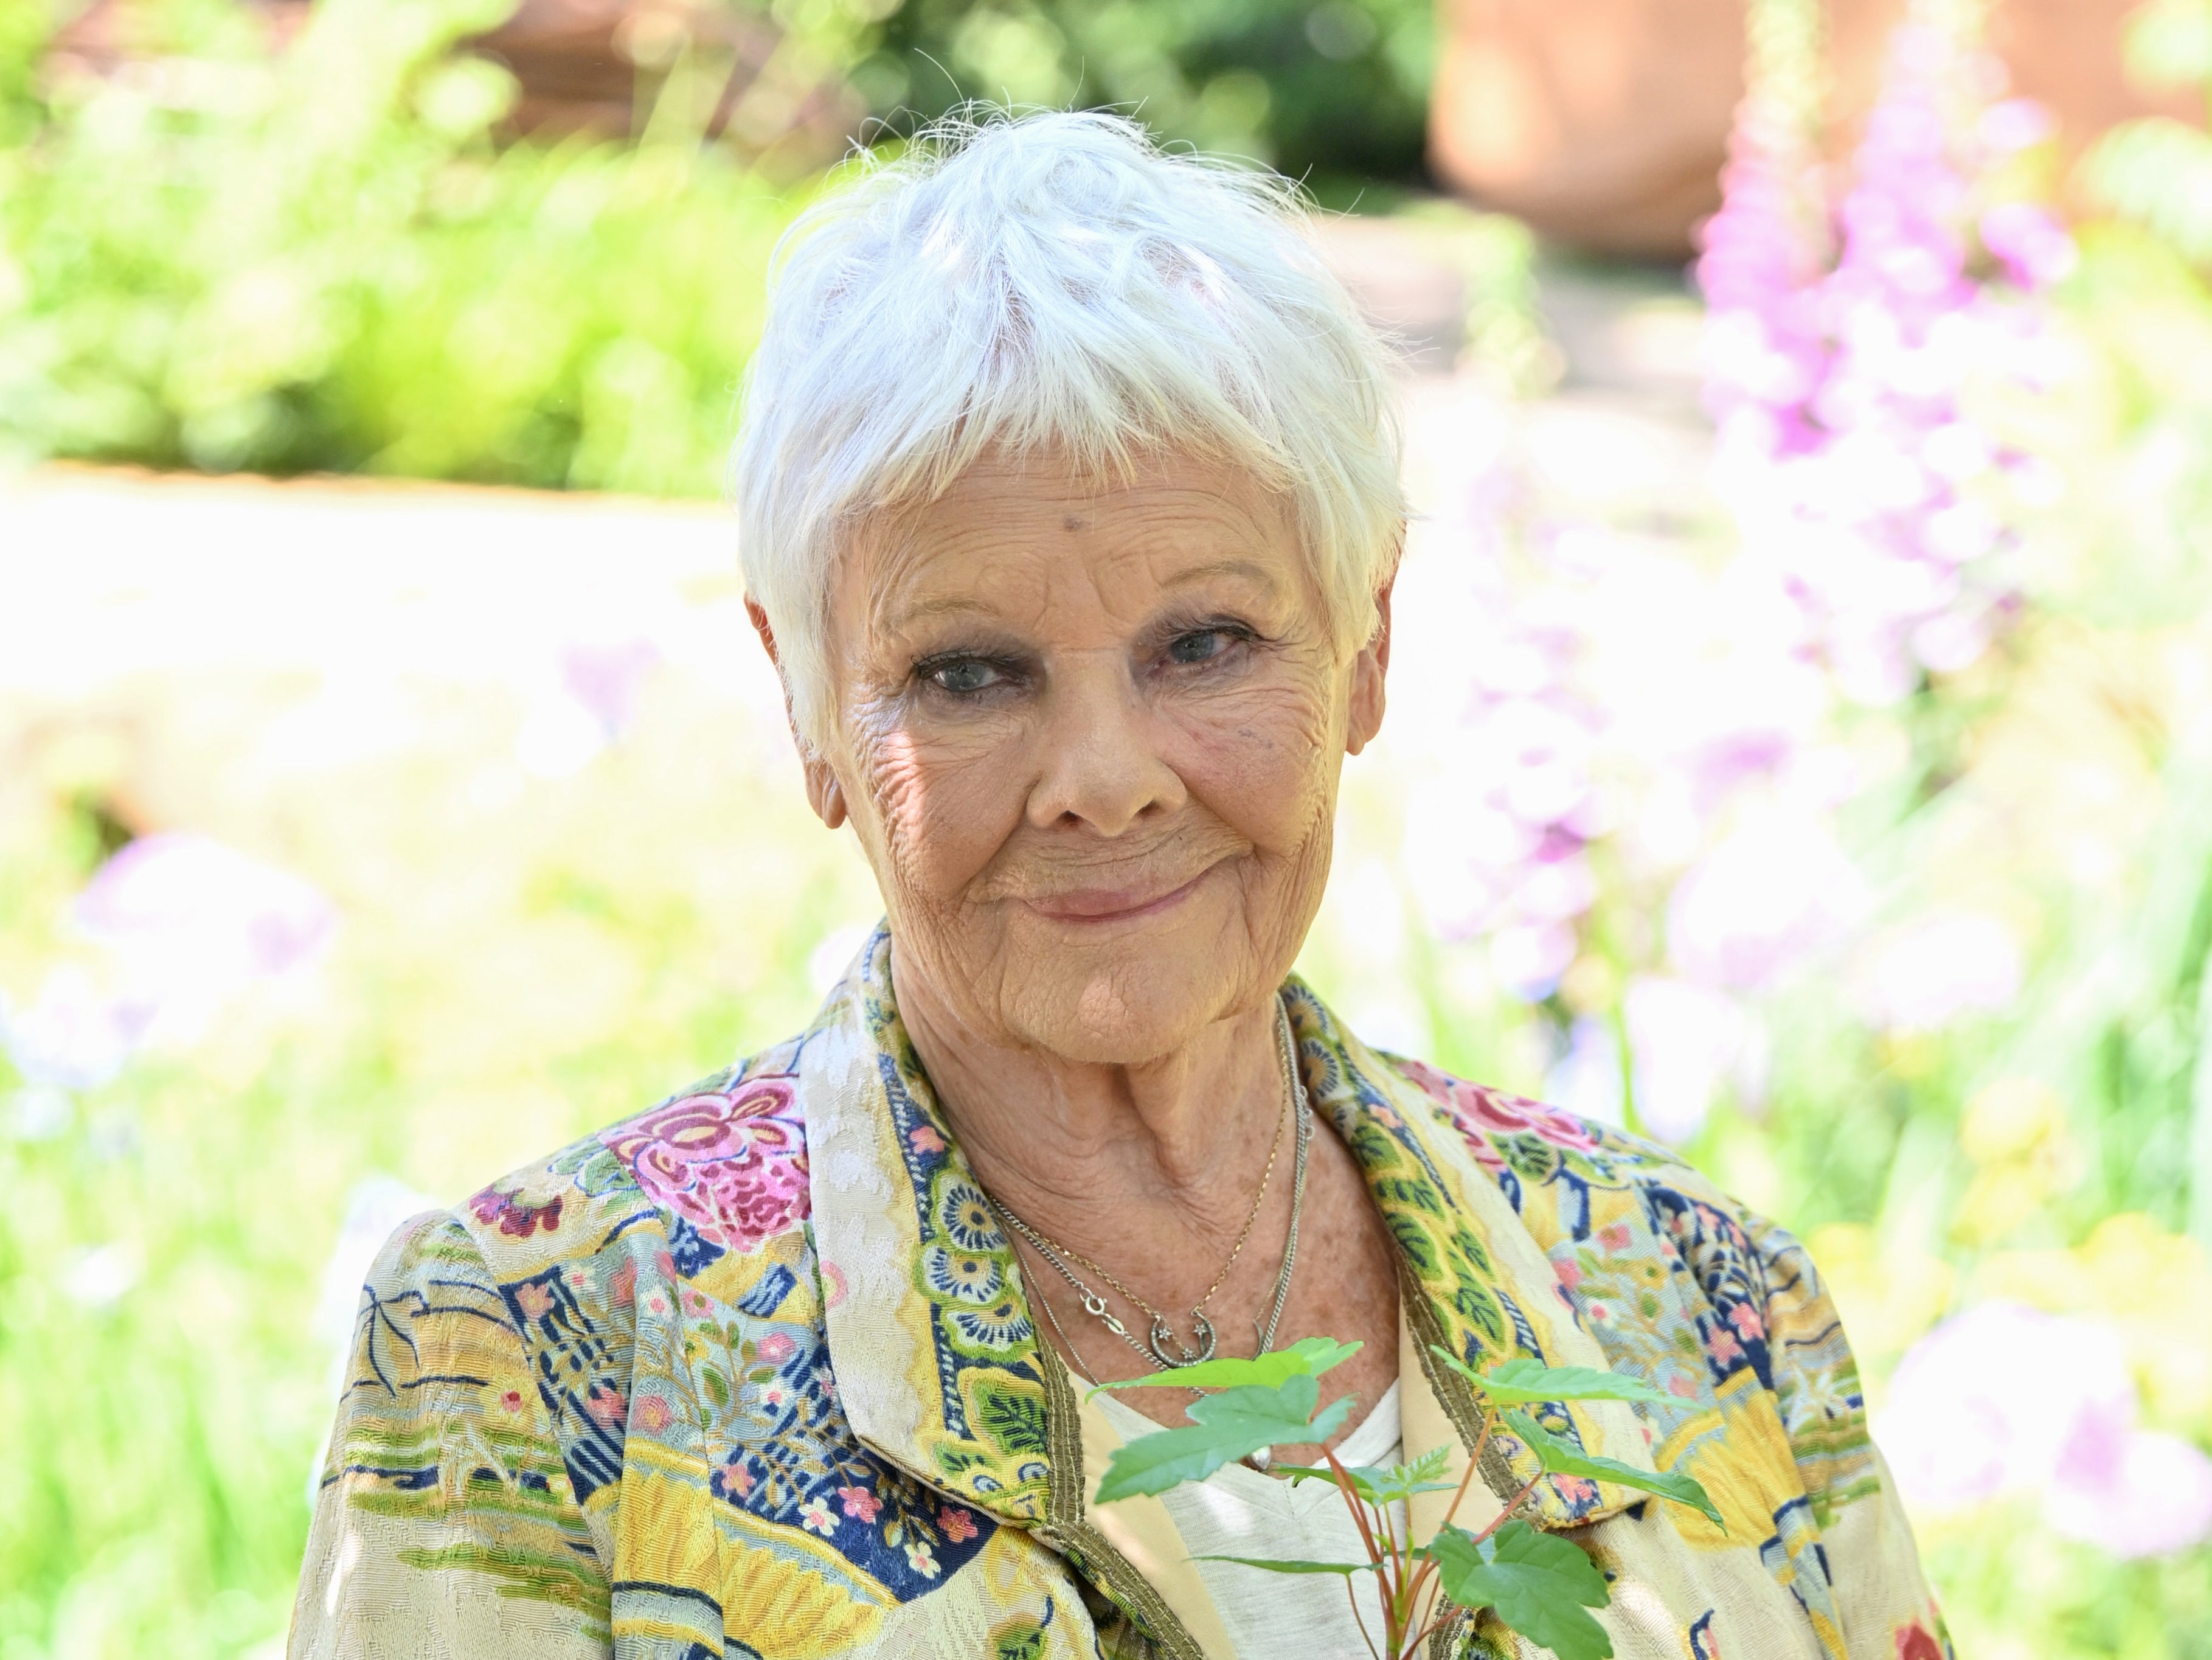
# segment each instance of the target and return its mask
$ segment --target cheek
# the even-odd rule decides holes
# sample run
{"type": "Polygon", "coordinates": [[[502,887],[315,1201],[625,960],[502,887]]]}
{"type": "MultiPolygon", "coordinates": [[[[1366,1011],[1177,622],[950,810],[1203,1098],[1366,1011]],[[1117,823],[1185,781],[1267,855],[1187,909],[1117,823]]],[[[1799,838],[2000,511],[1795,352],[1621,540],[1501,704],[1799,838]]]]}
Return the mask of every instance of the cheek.
{"type": "Polygon", "coordinates": [[[1342,745],[1342,701],[1326,681],[1318,678],[1243,690],[1188,714],[1182,724],[1188,759],[1181,769],[1194,795],[1266,854],[1290,854],[1304,847],[1333,811],[1334,785],[1342,745]]]}
{"type": "Polygon", "coordinates": [[[951,905],[994,856],[1020,822],[1023,804],[1018,769],[1005,764],[1006,735],[978,730],[948,738],[920,738],[886,713],[856,721],[854,752],[880,848],[878,879],[908,902],[939,910],[951,905]]]}

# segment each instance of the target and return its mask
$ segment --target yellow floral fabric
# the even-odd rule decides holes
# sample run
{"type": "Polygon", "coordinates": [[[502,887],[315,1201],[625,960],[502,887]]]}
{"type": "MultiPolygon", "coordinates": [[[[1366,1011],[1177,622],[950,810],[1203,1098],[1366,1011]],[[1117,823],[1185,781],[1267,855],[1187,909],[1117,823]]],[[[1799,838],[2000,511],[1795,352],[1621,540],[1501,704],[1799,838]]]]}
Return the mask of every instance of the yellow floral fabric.
{"type": "MultiPolygon", "coordinates": [[[[1142,1505],[1090,1507],[1103,1450],[1060,1365],[1033,1327],[1017,1266],[904,1035],[891,994],[889,936],[879,932],[809,1031],[395,1234],[364,1287],[344,1392],[322,1476],[291,1634],[293,1660],[619,1657],[625,1660],[829,1660],[829,1657],[1227,1657],[1221,1630],[1142,1505]]],[[[1357,1158],[1400,1255],[1407,1335],[1408,1456],[1442,1444],[1463,1460],[1475,1419],[1468,1389],[1426,1352],[1437,1342],[1479,1365],[1510,1354],[1636,1372],[1680,1406],[1554,1405],[1538,1414],[1595,1454],[1696,1475],[1723,1509],[1727,1529],[1632,1491],[1557,1475],[1538,1482],[1536,1520],[1579,1538],[1612,1578],[1613,1606],[1601,1614],[1621,1657],[1948,1660],[1950,1651],[1866,1426],[1850,1353],[1809,1259],[1790,1237],[1735,1206],[1661,1149],[1359,1045],[1301,983],[1285,990],[1315,1106],[1357,1158]]],[[[1435,1653],[1514,1657],[1531,1651],[1487,1617],[1453,1624],[1435,1653]]],[[[1480,1476],[1500,1496],[1541,1474],[1526,1447],[1494,1438],[1480,1476]]]]}

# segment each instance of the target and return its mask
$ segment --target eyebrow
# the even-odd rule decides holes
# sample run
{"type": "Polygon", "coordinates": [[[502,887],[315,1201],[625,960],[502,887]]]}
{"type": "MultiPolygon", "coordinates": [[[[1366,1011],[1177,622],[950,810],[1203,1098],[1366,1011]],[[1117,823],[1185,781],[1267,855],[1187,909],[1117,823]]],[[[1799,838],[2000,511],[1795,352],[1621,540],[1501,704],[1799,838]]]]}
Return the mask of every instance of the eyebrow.
{"type": "Polygon", "coordinates": [[[1255,561],[1241,557],[1229,556],[1191,567],[1166,580],[1162,586],[1170,589],[1189,585],[1220,576],[1242,577],[1251,581],[1272,594],[1278,587],[1274,575],[1265,566],[1255,561]]]}
{"type": "MultiPolygon", "coordinates": [[[[1171,591],[1218,577],[1237,577],[1253,581],[1272,597],[1279,589],[1275,576],[1260,562],[1231,556],[1191,567],[1164,581],[1162,589],[1171,591]]],[[[950,595],[923,599],[901,607],[893,617],[878,612],[879,623],[897,629],[921,621],[946,616],[980,616],[994,618],[998,614],[982,600],[963,596],[950,595]]]]}

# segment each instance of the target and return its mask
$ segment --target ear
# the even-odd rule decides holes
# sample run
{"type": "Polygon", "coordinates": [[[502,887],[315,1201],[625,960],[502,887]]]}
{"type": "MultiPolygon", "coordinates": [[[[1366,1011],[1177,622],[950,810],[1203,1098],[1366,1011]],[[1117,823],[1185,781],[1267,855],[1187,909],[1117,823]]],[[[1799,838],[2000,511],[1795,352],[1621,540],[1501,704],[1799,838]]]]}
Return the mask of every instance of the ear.
{"type": "MultiPolygon", "coordinates": [[[[848,815],[841,786],[832,769],[819,750],[802,735],[796,726],[787,682],[784,683],[787,720],[801,760],[809,805],[829,830],[835,830],[845,824],[848,815]]],[[[781,680],[781,663],[772,628],[764,609],[748,596],[744,602],[746,613],[765,651],[781,680]]]]}
{"type": "Polygon", "coordinates": [[[1385,711],[1385,681],[1389,660],[1391,637],[1391,605],[1395,576],[1385,583],[1376,596],[1376,626],[1368,642],[1361,648],[1353,666],[1346,751],[1358,756],[1379,732],[1385,711]]]}

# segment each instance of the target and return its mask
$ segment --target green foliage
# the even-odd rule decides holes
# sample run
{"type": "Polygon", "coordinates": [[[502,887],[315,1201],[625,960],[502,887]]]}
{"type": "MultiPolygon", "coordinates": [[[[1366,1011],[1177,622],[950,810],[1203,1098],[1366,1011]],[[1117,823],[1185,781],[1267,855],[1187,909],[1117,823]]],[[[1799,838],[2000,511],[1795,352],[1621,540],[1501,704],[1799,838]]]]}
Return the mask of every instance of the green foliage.
{"type": "Polygon", "coordinates": [[[1354,1400],[1346,1395],[1316,1413],[1319,1383],[1312,1375],[1300,1372],[1278,1386],[1240,1385],[1200,1399],[1187,1409],[1192,1425],[1142,1437],[1115,1450],[1096,1493],[1096,1502],[1103,1504],[1140,1493],[1159,1493],[1187,1481],[1201,1480],[1224,1465],[1274,1444],[1326,1440],[1342,1423],[1354,1400]]]}
{"type": "Polygon", "coordinates": [[[1618,1460],[1588,1454],[1518,1411],[1504,1414],[1504,1426],[1535,1453],[1547,1472],[1583,1476],[1657,1494],[1700,1511],[1717,1525],[1725,1526],[1719,1511],[1696,1480],[1680,1474],[1644,1470],[1618,1460]]]}
{"type": "Polygon", "coordinates": [[[1229,1562],[1271,1572],[1294,1575],[1333,1574],[1347,1577],[1362,1572],[1376,1572],[1378,1563],[1327,1563],[1300,1560],[1261,1559],[1231,1555],[1201,1554],[1190,1560],[1229,1562]]]}
{"type": "MultiPolygon", "coordinates": [[[[1377,1572],[1384,1606],[1387,1654],[1398,1660],[1430,1626],[1425,1577],[1432,1569],[1443,1596],[1463,1608],[1492,1608],[1508,1626],[1567,1660],[1602,1660],[1612,1653],[1608,1637],[1584,1609],[1609,1602],[1604,1578],[1574,1543],[1539,1532],[1513,1515],[1529,1495],[1525,1490],[1480,1535],[1451,1525],[1449,1518],[1431,1545],[1416,1548],[1384,1521],[1389,1507],[1422,1493],[1465,1490],[1465,1484],[1439,1481],[1449,1462],[1449,1449],[1439,1447],[1413,1462],[1390,1467],[1285,1467],[1291,1481],[1328,1480],[1358,1516],[1371,1558],[1365,1565],[1213,1555],[1256,1570],[1293,1574],[1377,1572]]],[[[1310,1338],[1291,1349],[1249,1360],[1218,1360],[1104,1387],[1228,1385],[1188,1408],[1191,1426],[1156,1432],[1116,1449],[1095,1498],[1102,1504],[1137,1493],[1163,1493],[1264,1447],[1288,1442],[1324,1443],[1350,1408],[1349,1396],[1314,1418],[1318,1372],[1349,1356],[1358,1347],[1310,1338]]],[[[1548,1367],[1528,1359],[1510,1359],[1485,1376],[1433,1344],[1431,1351],[1484,1392],[1485,1438],[1499,1427],[1522,1439],[1547,1472],[1602,1480],[1688,1505],[1725,1528],[1719,1512],[1697,1481],[1585,1453],[1518,1411],[1497,1412],[1505,1403],[1601,1399],[1664,1402],[1668,1397],[1630,1377],[1589,1367],[1548,1367]]]]}
{"type": "Polygon", "coordinates": [[[1448,1467],[1449,1449],[1439,1446],[1413,1462],[1389,1467],[1366,1466],[1338,1467],[1334,1469],[1316,1467],[1275,1465],[1273,1469],[1296,1483],[1314,1479],[1348,1484],[1363,1501],[1378,1507],[1401,1502],[1418,1493],[1455,1490],[1456,1483],[1436,1479],[1448,1467]]]}
{"type": "MultiPolygon", "coordinates": [[[[2115,215],[2149,228],[2196,264],[2212,263],[2212,138],[2203,129],[2161,116],[2121,123],[2103,136],[2083,159],[2081,178],[2088,195],[2115,215]]],[[[2130,16],[2124,37],[2124,58],[2130,79],[2146,91],[2160,94],[2195,87],[2212,102],[2212,0],[2151,0],[2130,16]]]]}
{"type": "Polygon", "coordinates": [[[1522,1522],[1510,1520],[1487,1538],[1480,1538],[1455,1527],[1446,1527],[1425,1553],[1438,1565],[1443,1588],[1454,1602],[1468,1608],[1493,1608],[1505,1625],[1565,1660],[1607,1660],[1613,1652],[1608,1635],[1584,1609],[1608,1606],[1610,1598],[1605,1578],[1583,1552],[1571,1541],[1540,1531],[1522,1522]]]}
{"type": "Polygon", "coordinates": [[[2124,59],[2130,78],[2149,91],[2200,87],[2212,80],[2212,0],[2152,0],[2130,16],[2123,38],[2124,59]]]}
{"type": "Polygon", "coordinates": [[[1357,1341],[1346,1345],[1324,1337],[1310,1337],[1287,1347],[1250,1359],[1221,1358],[1098,1386],[1090,1391],[1091,1397],[1108,1390],[1153,1387],[1220,1389],[1245,1385],[1273,1389],[1297,1377],[1316,1377],[1348,1359],[1364,1346],[1357,1341]]]}
{"type": "Polygon", "coordinates": [[[2196,263],[2212,262],[2212,134],[2169,118],[2155,117],[2124,124],[2103,137],[2083,162],[2083,178],[2090,192],[2113,213],[2146,225],[2196,263]]]}
{"type": "MultiPolygon", "coordinates": [[[[290,51],[273,58],[251,34],[199,66],[218,94],[180,101],[149,76],[68,84],[40,111],[35,143],[0,152],[0,448],[224,471],[361,471],[671,494],[712,494],[717,488],[738,381],[760,328],[763,275],[770,248],[806,193],[775,188],[686,124],[692,81],[679,64],[643,143],[495,148],[491,134],[514,94],[505,70],[450,49],[502,15],[505,0],[326,0],[290,51]]],[[[149,16],[182,27],[185,0],[153,0],[149,16]]]]}
{"type": "Polygon", "coordinates": [[[1436,27],[1431,7],[1419,0],[905,0],[884,17],[877,49],[854,69],[854,81],[878,111],[900,127],[975,100],[1025,105],[1115,107],[1138,115],[1163,137],[1211,151],[1249,156],[1291,174],[1409,180],[1420,177],[1436,27]]]}
{"type": "Polygon", "coordinates": [[[1495,1404],[1505,1405],[1600,1399],[1662,1405],[1670,1404],[1672,1398],[1651,1385],[1622,1373],[1579,1366],[1550,1367],[1524,1357],[1510,1358],[1486,1373],[1479,1372],[1441,1347],[1431,1344],[1430,1351],[1445,1365],[1467,1377],[1495,1404]]]}

